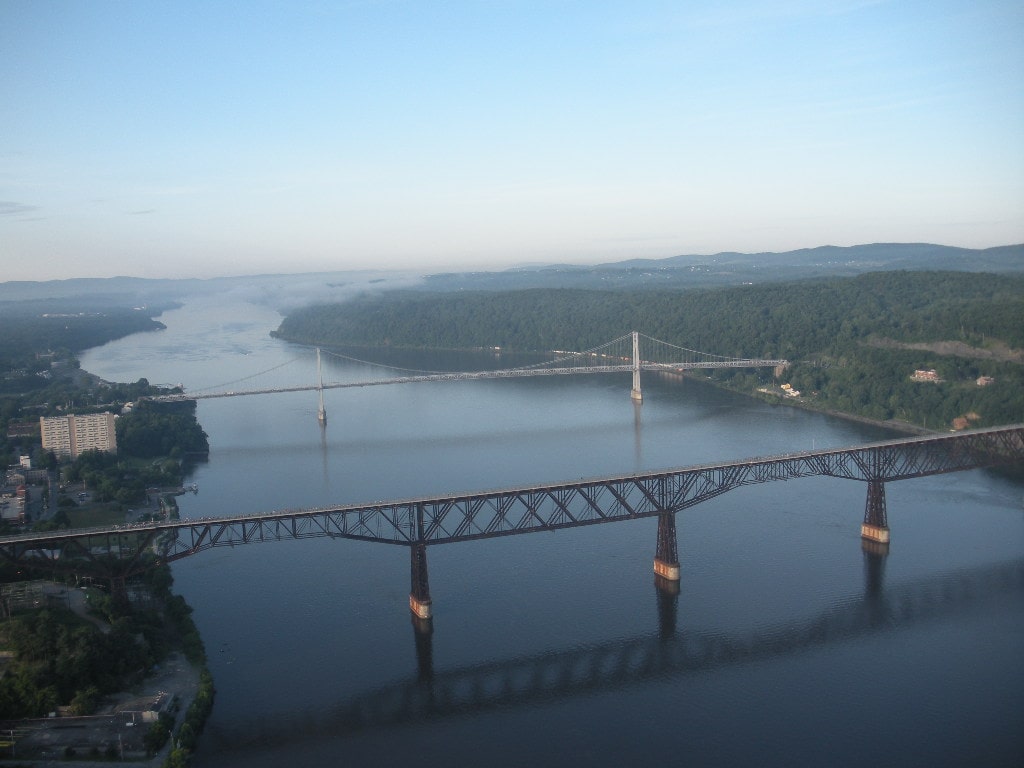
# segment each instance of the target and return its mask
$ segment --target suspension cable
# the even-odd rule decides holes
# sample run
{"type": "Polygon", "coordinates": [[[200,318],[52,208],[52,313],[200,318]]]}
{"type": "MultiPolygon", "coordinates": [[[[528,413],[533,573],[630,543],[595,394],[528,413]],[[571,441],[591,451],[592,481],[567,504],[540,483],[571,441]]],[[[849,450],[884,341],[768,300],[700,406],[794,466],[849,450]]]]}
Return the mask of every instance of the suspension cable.
{"type": "Polygon", "coordinates": [[[441,371],[422,369],[416,369],[400,367],[372,361],[364,360],[328,350],[322,350],[324,354],[348,361],[400,372],[426,374],[431,375],[448,373],[445,371],[441,371]]]}
{"type": "Polygon", "coordinates": [[[641,337],[655,343],[681,351],[716,359],[727,361],[743,360],[748,358],[733,357],[721,355],[717,355],[672,344],[646,335],[640,332],[641,337]]]}
{"type": "Polygon", "coordinates": [[[190,390],[193,393],[201,393],[213,390],[217,390],[253,379],[284,367],[304,358],[296,357],[285,362],[262,371],[234,380],[198,389],[190,390]]]}

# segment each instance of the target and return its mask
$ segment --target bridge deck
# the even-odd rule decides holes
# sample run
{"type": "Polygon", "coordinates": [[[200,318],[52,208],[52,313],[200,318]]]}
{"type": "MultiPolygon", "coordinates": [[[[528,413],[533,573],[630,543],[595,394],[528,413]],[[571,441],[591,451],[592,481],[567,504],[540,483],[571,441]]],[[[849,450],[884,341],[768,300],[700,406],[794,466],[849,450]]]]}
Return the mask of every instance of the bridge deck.
{"type": "Polygon", "coordinates": [[[328,537],[357,539],[410,546],[437,544],[573,527],[675,513],[744,485],[817,475],[876,482],[883,482],[999,465],[1024,464],[1024,424],[958,433],[903,438],[851,447],[818,450],[563,483],[313,509],[276,511],[205,519],[142,523],[116,527],[58,531],[0,537],[0,556],[16,562],[45,560],[53,567],[106,553],[122,557],[126,573],[146,567],[144,553],[156,552],[160,561],[171,561],[215,547],[294,538],[328,537]]]}
{"type": "MultiPolygon", "coordinates": [[[[355,382],[337,382],[256,389],[185,393],[148,397],[144,399],[156,402],[178,402],[191,400],[212,399],[306,391],[370,387],[386,385],[435,382],[523,378],[545,376],[627,373],[634,371],[633,365],[618,364],[549,368],[521,369],[507,369],[473,372],[457,372],[375,379],[355,382]]],[[[639,369],[647,371],[680,372],[688,370],[705,370],[723,368],[754,367],[772,367],[787,364],[787,360],[749,359],[736,359],[724,361],[703,361],[684,363],[642,363],[639,369]]]]}

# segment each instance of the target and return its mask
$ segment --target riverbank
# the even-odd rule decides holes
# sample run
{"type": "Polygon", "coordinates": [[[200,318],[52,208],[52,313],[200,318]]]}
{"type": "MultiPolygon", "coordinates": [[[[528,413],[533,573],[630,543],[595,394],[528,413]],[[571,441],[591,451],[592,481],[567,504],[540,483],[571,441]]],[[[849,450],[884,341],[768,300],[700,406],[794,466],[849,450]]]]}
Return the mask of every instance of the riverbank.
{"type": "MultiPolygon", "coordinates": [[[[890,430],[901,434],[912,435],[921,435],[938,434],[939,430],[932,430],[905,422],[893,420],[881,420],[832,409],[819,407],[801,398],[785,398],[765,393],[761,393],[766,395],[763,399],[774,404],[798,408],[857,423],[874,426],[890,430]]],[[[742,391],[724,387],[730,391],[744,394],[742,391]]]]}
{"type": "MultiPolygon", "coordinates": [[[[142,681],[128,689],[107,695],[93,713],[87,716],[62,716],[14,720],[0,723],[0,734],[7,736],[0,765],[55,766],[81,761],[106,762],[150,768],[158,768],[167,762],[174,741],[169,739],[149,758],[155,743],[152,730],[159,722],[169,733],[179,733],[185,725],[204,684],[205,661],[188,659],[183,650],[175,650],[166,655],[142,681]]],[[[44,581],[37,590],[41,602],[47,605],[63,606],[105,633],[111,632],[111,625],[91,609],[86,590],[44,581]]]]}
{"type": "Polygon", "coordinates": [[[817,413],[852,422],[881,428],[905,435],[919,435],[940,434],[939,430],[934,430],[902,421],[894,420],[881,420],[828,408],[820,407],[804,396],[792,396],[780,393],[775,393],[766,388],[758,388],[752,392],[746,389],[729,386],[727,383],[717,381],[710,377],[687,376],[681,373],[677,375],[732,393],[754,398],[774,405],[794,408],[817,413]]]}

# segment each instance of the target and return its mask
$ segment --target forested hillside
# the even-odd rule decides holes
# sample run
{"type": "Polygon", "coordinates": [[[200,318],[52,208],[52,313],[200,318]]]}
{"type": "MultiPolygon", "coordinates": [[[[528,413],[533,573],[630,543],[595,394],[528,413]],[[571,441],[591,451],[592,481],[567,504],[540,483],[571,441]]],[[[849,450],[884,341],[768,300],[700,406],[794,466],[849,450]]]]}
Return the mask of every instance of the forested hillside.
{"type": "MultiPolygon", "coordinates": [[[[963,416],[976,425],[1024,421],[1024,277],[956,272],[885,272],[849,278],[685,292],[615,292],[541,289],[515,292],[391,293],[363,296],[342,304],[314,306],[291,314],[282,323],[276,336],[306,343],[449,348],[498,347],[523,350],[587,349],[635,329],[668,342],[721,355],[786,358],[794,362],[786,378],[804,393],[804,403],[881,419],[898,419],[940,428],[963,416]],[[921,368],[935,368],[942,384],[911,382],[910,374],[921,368]],[[983,374],[996,380],[985,387],[975,382],[983,374]],[[911,344],[931,347],[910,350],[911,344]]],[[[747,392],[771,381],[767,372],[719,371],[717,378],[747,392]]]]}
{"type": "Polygon", "coordinates": [[[37,363],[37,355],[42,352],[64,350],[76,353],[134,333],[162,329],[163,324],[152,318],[162,310],[158,308],[145,311],[122,307],[113,307],[103,311],[55,310],[53,302],[0,303],[0,326],[3,330],[4,343],[0,348],[0,373],[6,373],[10,368],[31,367],[37,363]]]}

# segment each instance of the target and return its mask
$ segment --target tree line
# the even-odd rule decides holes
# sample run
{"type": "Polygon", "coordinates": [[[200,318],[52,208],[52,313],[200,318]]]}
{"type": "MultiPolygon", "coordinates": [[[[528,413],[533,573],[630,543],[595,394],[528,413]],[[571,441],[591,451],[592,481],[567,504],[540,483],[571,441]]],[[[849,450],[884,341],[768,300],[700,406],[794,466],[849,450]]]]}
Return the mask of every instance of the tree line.
{"type": "MultiPolygon", "coordinates": [[[[1024,349],[1024,277],[978,273],[901,271],[866,274],[854,277],[742,286],[708,290],[623,292],[561,289],[443,293],[393,292],[363,295],[341,304],[311,306],[288,314],[274,335],[309,344],[425,348],[478,348],[496,346],[514,350],[588,349],[635,329],[664,341],[725,356],[783,358],[794,362],[786,375],[811,405],[879,419],[895,419],[935,427],[948,426],[954,418],[970,415],[976,426],[1024,421],[1024,370],[1019,360],[1004,351],[1024,349]],[[960,341],[967,351],[958,356],[908,349],[905,345],[960,341]],[[917,368],[935,368],[943,383],[922,385],[909,379],[917,368]],[[983,374],[996,380],[981,388],[975,380],[983,374]]],[[[772,383],[770,374],[720,370],[713,378],[746,391],[772,383]]]]}

